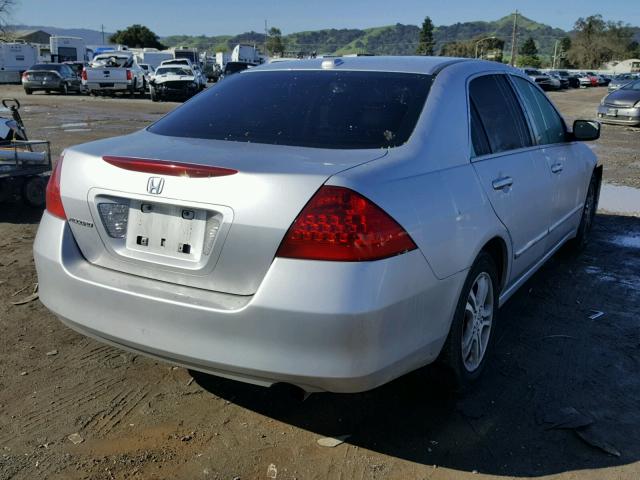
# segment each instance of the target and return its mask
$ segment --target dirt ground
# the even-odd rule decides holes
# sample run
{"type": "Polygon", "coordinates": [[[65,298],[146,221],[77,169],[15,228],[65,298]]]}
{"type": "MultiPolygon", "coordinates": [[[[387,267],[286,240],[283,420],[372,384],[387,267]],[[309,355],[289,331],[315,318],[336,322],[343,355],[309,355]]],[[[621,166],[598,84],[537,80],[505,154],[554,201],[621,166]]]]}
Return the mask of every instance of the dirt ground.
{"type": "MultiPolygon", "coordinates": [[[[305,399],[283,386],[266,389],[191,372],[103,345],[67,329],[36,300],[22,305],[12,304],[31,295],[36,279],[31,248],[41,213],[14,202],[0,208],[0,479],[236,479],[470,479],[539,477],[565,479],[639,479],[640,471],[640,217],[598,215],[591,244],[580,256],[558,253],[501,309],[496,351],[477,390],[463,397],[454,395],[435,369],[422,369],[373,391],[355,395],[314,394],[305,399]],[[322,437],[348,435],[344,443],[331,449],[316,443],[322,437]],[[590,319],[597,310],[604,315],[590,319]]],[[[23,116],[32,137],[52,140],[54,154],[73,144],[135,131],[177,105],[140,100],[34,95],[27,98],[18,87],[0,86],[0,97],[16,96],[24,103],[23,116]]],[[[605,181],[640,187],[640,130],[605,126],[601,140],[593,144],[605,167],[605,181]]],[[[568,118],[592,117],[604,89],[591,89],[550,94],[568,118]]]]}

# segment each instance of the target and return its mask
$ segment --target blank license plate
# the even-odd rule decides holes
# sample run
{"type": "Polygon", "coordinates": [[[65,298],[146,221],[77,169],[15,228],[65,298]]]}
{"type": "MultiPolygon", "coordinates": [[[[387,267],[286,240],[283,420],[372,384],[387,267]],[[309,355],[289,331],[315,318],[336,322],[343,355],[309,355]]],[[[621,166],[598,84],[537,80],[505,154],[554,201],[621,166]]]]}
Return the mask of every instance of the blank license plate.
{"type": "Polygon", "coordinates": [[[99,86],[103,88],[105,88],[114,87],[114,83],[100,83],[99,86]]]}
{"type": "Polygon", "coordinates": [[[140,251],[183,260],[199,261],[202,255],[207,216],[206,211],[179,206],[151,203],[132,200],[130,206],[126,242],[126,247],[131,250],[140,251]]]}
{"type": "Polygon", "coordinates": [[[616,109],[608,109],[607,111],[607,115],[610,116],[614,116],[614,117],[618,115],[618,110],[616,109]]]}

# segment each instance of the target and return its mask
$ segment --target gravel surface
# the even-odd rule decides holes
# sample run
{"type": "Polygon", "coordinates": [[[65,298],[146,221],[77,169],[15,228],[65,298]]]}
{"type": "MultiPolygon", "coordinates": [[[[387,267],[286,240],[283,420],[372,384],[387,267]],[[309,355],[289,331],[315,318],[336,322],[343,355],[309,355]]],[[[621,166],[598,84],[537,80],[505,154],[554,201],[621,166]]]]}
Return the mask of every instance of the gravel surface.
{"type": "MultiPolygon", "coordinates": [[[[439,371],[430,368],[415,372],[378,389],[358,395],[314,394],[307,398],[284,386],[265,389],[188,371],[100,344],[65,327],[36,300],[18,306],[12,303],[31,296],[36,280],[31,248],[41,213],[13,202],[0,209],[0,479],[163,479],[167,478],[256,479],[452,479],[547,477],[557,479],[640,479],[640,217],[598,214],[591,244],[580,256],[559,252],[501,309],[496,351],[477,390],[463,397],[454,395],[439,371]]],[[[17,96],[24,103],[23,116],[32,138],[51,139],[55,153],[75,143],[136,131],[177,105],[173,103],[156,104],[146,100],[23,95],[18,87],[2,86],[1,96],[17,96]]],[[[601,140],[593,144],[605,167],[606,182],[640,187],[640,132],[623,127],[604,127],[601,140]]],[[[550,94],[568,118],[592,118],[604,88],[550,94]]]]}

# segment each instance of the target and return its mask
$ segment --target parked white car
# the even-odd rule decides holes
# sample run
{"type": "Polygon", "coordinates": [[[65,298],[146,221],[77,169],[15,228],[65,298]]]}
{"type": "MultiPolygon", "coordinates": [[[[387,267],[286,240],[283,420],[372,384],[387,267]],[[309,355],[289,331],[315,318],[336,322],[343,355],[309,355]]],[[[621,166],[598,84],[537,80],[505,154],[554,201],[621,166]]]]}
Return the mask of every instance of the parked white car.
{"type": "Polygon", "coordinates": [[[155,102],[167,99],[185,100],[198,93],[201,89],[195,74],[192,69],[185,65],[166,65],[158,67],[150,84],[150,92],[151,100],[155,102]]]}
{"type": "Polygon", "coordinates": [[[193,73],[195,80],[198,84],[199,91],[206,88],[207,82],[207,77],[203,72],[199,65],[193,63],[190,59],[184,58],[178,58],[174,59],[166,60],[161,63],[161,66],[185,66],[189,68],[193,73]]]}
{"type": "Polygon", "coordinates": [[[147,87],[147,81],[145,77],[145,72],[138,64],[133,54],[125,51],[116,51],[100,54],[93,58],[89,66],[84,69],[82,73],[82,83],[86,90],[91,94],[118,93],[128,93],[132,96],[136,93],[145,94],[147,87]]]}

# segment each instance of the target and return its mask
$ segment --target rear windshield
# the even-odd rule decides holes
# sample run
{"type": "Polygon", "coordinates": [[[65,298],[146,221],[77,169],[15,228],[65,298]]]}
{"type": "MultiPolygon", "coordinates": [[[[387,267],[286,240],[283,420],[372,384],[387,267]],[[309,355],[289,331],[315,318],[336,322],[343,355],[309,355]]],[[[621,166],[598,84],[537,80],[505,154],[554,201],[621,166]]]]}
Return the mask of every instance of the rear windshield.
{"type": "Polygon", "coordinates": [[[132,65],[132,58],[130,57],[111,55],[100,55],[92,60],[91,66],[95,68],[105,67],[116,68],[128,67],[132,65]]]}
{"type": "Polygon", "coordinates": [[[424,105],[432,81],[429,75],[401,73],[342,71],[265,71],[235,75],[212,87],[167,115],[149,128],[152,133],[170,136],[321,148],[352,149],[386,148],[402,145],[409,139],[424,105]]]}
{"type": "Polygon", "coordinates": [[[189,69],[185,67],[159,67],[155,72],[157,76],[160,76],[168,74],[176,75],[191,76],[193,75],[193,72],[189,69]]]}

